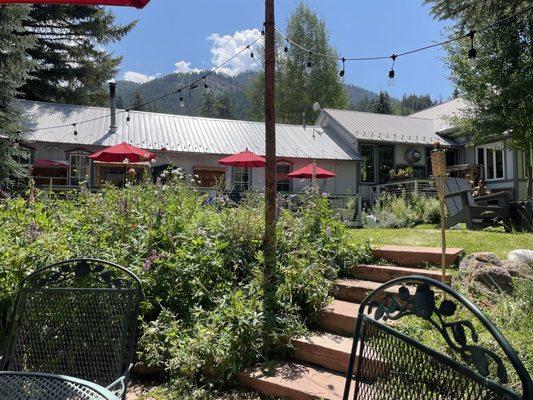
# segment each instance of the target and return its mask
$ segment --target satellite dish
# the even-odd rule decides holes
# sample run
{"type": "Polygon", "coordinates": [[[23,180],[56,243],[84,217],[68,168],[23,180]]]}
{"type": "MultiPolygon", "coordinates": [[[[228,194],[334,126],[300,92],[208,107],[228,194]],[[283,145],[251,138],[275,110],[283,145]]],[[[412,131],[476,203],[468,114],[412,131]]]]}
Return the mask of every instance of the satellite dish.
{"type": "Polygon", "coordinates": [[[317,102],[316,101],[313,105],[313,110],[316,112],[321,110],[321,107],[319,103],[317,102]]]}

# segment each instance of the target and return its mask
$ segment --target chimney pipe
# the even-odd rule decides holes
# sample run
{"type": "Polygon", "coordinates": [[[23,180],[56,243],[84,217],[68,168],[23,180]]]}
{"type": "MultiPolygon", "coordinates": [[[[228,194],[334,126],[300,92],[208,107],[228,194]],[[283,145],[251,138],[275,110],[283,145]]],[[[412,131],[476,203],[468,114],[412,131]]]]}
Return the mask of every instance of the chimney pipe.
{"type": "Polygon", "coordinates": [[[117,130],[116,108],[116,83],[114,82],[109,82],[110,96],[110,110],[111,118],[110,129],[110,133],[115,133],[117,130]]]}

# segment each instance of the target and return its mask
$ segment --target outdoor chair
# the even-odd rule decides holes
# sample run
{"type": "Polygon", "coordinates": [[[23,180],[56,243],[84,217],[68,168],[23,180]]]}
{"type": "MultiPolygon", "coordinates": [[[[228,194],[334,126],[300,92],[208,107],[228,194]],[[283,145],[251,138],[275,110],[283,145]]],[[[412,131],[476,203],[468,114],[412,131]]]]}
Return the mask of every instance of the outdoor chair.
{"type": "Polygon", "coordinates": [[[466,223],[467,228],[472,230],[476,229],[480,229],[495,224],[494,220],[498,218],[508,222],[510,217],[508,192],[503,192],[491,194],[474,198],[472,195],[470,186],[466,180],[458,178],[447,178],[445,190],[445,202],[448,212],[448,216],[445,226],[448,229],[462,222],[466,223]],[[498,202],[498,205],[492,205],[488,202],[498,202]]]}
{"type": "Polygon", "coordinates": [[[533,386],[530,376],[514,350],[494,325],[476,306],[454,290],[439,281],[421,276],[408,276],[389,281],[370,293],[363,301],[359,307],[343,400],[416,400],[520,400],[533,399],[533,386]],[[432,329],[437,336],[430,345],[421,343],[407,333],[418,333],[432,329]],[[491,349],[478,346],[478,334],[486,330],[494,343],[491,349]],[[508,376],[512,368],[522,384],[512,390],[508,385],[508,376]],[[409,329],[402,329],[400,324],[409,321],[409,329]],[[434,348],[447,348],[447,355],[434,348]]]}
{"type": "Polygon", "coordinates": [[[17,300],[6,352],[0,363],[3,371],[34,372],[65,375],[95,383],[110,390],[119,398],[125,399],[126,387],[134,350],[139,305],[142,295],[140,279],[120,265],[96,259],[75,259],[60,262],[38,270],[22,280],[17,300]]]}

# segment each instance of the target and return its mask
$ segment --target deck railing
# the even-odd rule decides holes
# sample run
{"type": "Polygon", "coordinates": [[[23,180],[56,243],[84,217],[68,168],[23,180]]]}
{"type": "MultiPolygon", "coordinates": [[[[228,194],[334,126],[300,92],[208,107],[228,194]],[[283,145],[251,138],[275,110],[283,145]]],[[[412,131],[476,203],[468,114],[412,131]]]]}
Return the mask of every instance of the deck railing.
{"type": "Polygon", "coordinates": [[[405,193],[424,194],[429,197],[437,197],[437,191],[434,180],[430,179],[411,179],[407,180],[395,181],[373,186],[370,189],[371,202],[374,203],[378,200],[381,194],[386,193],[396,196],[399,196],[405,193]]]}

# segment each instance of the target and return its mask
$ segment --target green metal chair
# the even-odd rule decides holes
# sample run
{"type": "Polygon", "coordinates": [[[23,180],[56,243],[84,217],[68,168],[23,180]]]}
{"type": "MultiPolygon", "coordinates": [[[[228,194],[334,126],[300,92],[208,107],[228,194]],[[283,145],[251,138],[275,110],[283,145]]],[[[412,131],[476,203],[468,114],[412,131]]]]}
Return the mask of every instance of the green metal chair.
{"type": "Polygon", "coordinates": [[[124,400],[135,342],[139,304],[143,294],[139,278],[125,268],[113,263],[96,259],[74,259],[60,262],[40,269],[23,279],[20,287],[6,353],[1,361],[2,370],[46,373],[70,376],[95,383],[110,390],[124,400]]]}
{"type": "Polygon", "coordinates": [[[454,290],[440,282],[423,276],[408,276],[389,281],[372,292],[364,299],[359,307],[343,400],[437,400],[529,400],[533,398],[533,385],[530,375],[518,357],[517,353],[493,324],[476,306],[454,290]],[[445,354],[435,349],[437,342],[426,346],[409,334],[418,330],[433,329],[440,334],[449,351],[445,354]],[[494,346],[491,350],[478,345],[478,331],[482,329],[486,330],[494,340],[494,346]],[[508,386],[508,368],[514,372],[521,382],[521,388],[508,386]],[[412,317],[412,324],[407,332],[398,330],[398,320],[412,317]],[[436,295],[440,292],[447,296],[436,295]],[[477,319],[478,324],[471,323],[477,319]]]}

